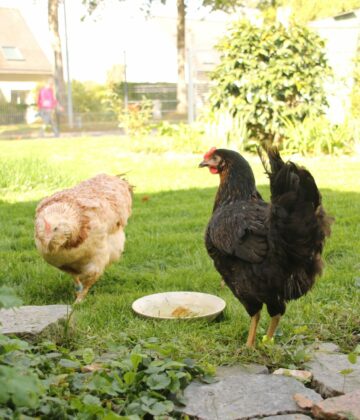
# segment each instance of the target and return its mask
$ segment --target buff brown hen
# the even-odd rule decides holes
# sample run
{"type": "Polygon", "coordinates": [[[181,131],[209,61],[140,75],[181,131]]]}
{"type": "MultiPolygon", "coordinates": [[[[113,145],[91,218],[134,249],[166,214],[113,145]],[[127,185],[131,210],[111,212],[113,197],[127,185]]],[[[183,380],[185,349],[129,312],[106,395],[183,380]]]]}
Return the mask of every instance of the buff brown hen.
{"type": "Polygon", "coordinates": [[[106,267],[113,262],[119,259],[124,249],[125,241],[124,229],[131,214],[132,200],[131,187],[126,180],[105,174],[101,174],[82,182],[73,188],[64,190],[42,200],[37,207],[35,219],[35,242],[38,250],[42,256],[48,263],[73,276],[77,292],[76,302],[83,300],[90,288],[103,273],[106,267]]]}

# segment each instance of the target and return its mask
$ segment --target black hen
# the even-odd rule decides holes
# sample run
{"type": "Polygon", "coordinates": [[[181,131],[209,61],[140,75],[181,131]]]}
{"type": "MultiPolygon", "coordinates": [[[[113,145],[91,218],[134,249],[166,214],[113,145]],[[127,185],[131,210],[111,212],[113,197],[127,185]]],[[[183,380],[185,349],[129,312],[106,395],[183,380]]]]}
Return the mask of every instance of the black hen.
{"type": "Polygon", "coordinates": [[[256,189],[254,175],[248,162],[238,153],[230,150],[212,148],[205,156],[200,167],[208,166],[211,172],[220,174],[220,185],[216,195],[212,216],[207,227],[205,240],[207,250],[221,276],[252,318],[247,342],[247,346],[254,346],[256,330],[263,304],[266,304],[271,320],[267,333],[268,339],[272,338],[281,316],[285,313],[287,301],[301,297],[313,286],[316,276],[321,274],[322,268],[321,256],[326,236],[330,235],[331,218],[327,216],[321,204],[321,196],[310,172],[290,162],[284,163],[277,149],[271,148],[267,150],[269,167],[264,156],[260,153],[261,160],[270,179],[271,203],[266,203],[256,189]]]}

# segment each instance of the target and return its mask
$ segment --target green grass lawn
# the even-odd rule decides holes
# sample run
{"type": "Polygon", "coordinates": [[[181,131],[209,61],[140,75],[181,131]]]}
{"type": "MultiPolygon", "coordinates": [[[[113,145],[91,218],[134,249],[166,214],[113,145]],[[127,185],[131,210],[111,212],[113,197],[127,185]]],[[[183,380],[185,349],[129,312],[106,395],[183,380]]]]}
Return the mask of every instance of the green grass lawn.
{"type": "MultiPolygon", "coordinates": [[[[174,341],[181,354],[215,364],[232,363],[236,361],[252,361],[274,366],[301,365],[305,358],[304,346],[320,340],[335,341],[346,351],[352,350],[360,339],[360,159],[348,157],[296,158],[296,162],[302,163],[312,171],[322,191],[325,207],[336,219],[332,235],[325,249],[326,268],[324,274],[310,294],[289,305],[274,346],[260,346],[253,352],[244,348],[250,321],[245,311],[228,289],[220,287],[220,279],[205,251],[203,237],[205,227],[210,215],[218,179],[207,171],[198,169],[201,155],[165,153],[161,155],[141,153],[139,144],[135,145],[127,138],[109,137],[0,141],[0,189],[2,196],[0,203],[0,284],[13,286],[26,305],[72,303],[75,296],[71,278],[46,264],[36,251],[33,239],[33,223],[35,206],[42,197],[100,172],[116,174],[126,172],[129,180],[135,187],[133,214],[127,228],[127,240],[123,259],[109,268],[92,289],[85,302],[75,311],[76,327],[73,333],[73,345],[100,346],[109,339],[121,341],[126,336],[136,340],[156,336],[163,342],[174,341]],[[227,307],[222,318],[212,323],[196,321],[157,321],[141,319],[133,314],[130,304],[138,297],[151,293],[174,290],[189,290],[213,293],[225,299],[227,307]]],[[[256,156],[249,156],[261,193],[268,197],[268,183],[256,156]]],[[[258,343],[267,328],[268,316],[264,310],[258,334],[258,343]]]]}

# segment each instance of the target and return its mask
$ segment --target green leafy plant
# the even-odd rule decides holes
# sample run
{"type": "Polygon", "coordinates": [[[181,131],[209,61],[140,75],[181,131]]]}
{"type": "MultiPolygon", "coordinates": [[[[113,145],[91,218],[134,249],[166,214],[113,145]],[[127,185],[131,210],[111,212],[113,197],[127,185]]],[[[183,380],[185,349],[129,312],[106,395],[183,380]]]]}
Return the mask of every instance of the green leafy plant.
{"type": "MultiPolygon", "coordinates": [[[[7,406],[27,407],[31,409],[36,409],[39,405],[40,397],[44,390],[43,385],[37,374],[28,370],[31,359],[27,360],[22,356],[31,348],[25,341],[9,338],[0,333],[0,417],[6,419],[13,419],[13,410],[7,406]]],[[[21,301],[16,295],[13,289],[5,286],[0,287],[0,308],[9,308],[20,305],[21,301]]]]}
{"type": "Polygon", "coordinates": [[[139,136],[143,136],[149,133],[151,129],[150,123],[152,116],[152,102],[145,99],[137,103],[131,104],[126,108],[121,110],[119,114],[119,127],[122,127],[128,135],[132,137],[139,136]]]}
{"type": "Polygon", "coordinates": [[[109,111],[106,105],[110,89],[108,86],[91,82],[82,82],[74,80],[73,79],[72,84],[73,106],[75,111],[79,113],[103,113],[109,111]]]}
{"type": "Polygon", "coordinates": [[[160,343],[154,338],[131,347],[120,345],[112,347],[111,352],[97,358],[91,347],[71,352],[67,349],[49,342],[43,343],[37,346],[31,346],[20,340],[14,340],[1,335],[0,346],[1,350],[0,363],[0,412],[1,418],[10,419],[20,416],[45,416],[50,419],[58,416],[62,418],[75,419],[81,415],[91,419],[116,418],[127,415],[129,419],[140,419],[147,415],[155,416],[171,416],[174,412],[175,404],[182,404],[182,390],[195,378],[211,382],[211,376],[191,359],[177,360],[169,354],[169,347],[160,343]]]}
{"type": "Polygon", "coordinates": [[[163,122],[157,126],[157,134],[160,138],[168,140],[168,150],[183,152],[202,153],[211,145],[209,142],[209,136],[207,136],[205,124],[198,122],[191,125],[183,123],[175,124],[171,124],[167,122],[163,122]]]}
{"type": "Polygon", "coordinates": [[[325,154],[336,155],[346,153],[350,154],[353,150],[357,135],[355,127],[348,121],[338,125],[334,125],[324,116],[308,116],[301,122],[295,122],[285,118],[283,120],[285,137],[282,143],[282,148],[288,153],[301,153],[302,155],[311,154],[325,154]]]}
{"type": "MultiPolygon", "coordinates": [[[[148,415],[153,417],[164,416],[170,420],[176,405],[182,404],[182,390],[195,378],[208,382],[212,381],[210,368],[206,370],[190,359],[179,360],[175,357],[176,347],[170,344],[160,343],[155,337],[136,343],[124,336],[124,344],[111,346],[111,351],[98,357],[92,348],[84,348],[74,351],[51,342],[44,342],[32,345],[22,340],[0,334],[0,417],[5,420],[17,418],[120,419],[136,420],[148,415]]],[[[3,286],[0,290],[0,309],[22,304],[11,288],[3,286]]]]}
{"type": "Polygon", "coordinates": [[[234,119],[246,118],[249,138],[262,142],[280,142],[284,135],[284,118],[294,121],[303,121],[308,114],[320,115],[324,110],[327,104],[323,83],[325,76],[331,73],[325,56],[323,40],[306,28],[297,25],[286,28],[280,25],[267,25],[260,27],[255,26],[246,21],[241,21],[234,24],[229,33],[217,46],[221,53],[221,62],[211,77],[215,83],[210,96],[210,101],[213,112],[221,111],[227,113],[234,119]]]}

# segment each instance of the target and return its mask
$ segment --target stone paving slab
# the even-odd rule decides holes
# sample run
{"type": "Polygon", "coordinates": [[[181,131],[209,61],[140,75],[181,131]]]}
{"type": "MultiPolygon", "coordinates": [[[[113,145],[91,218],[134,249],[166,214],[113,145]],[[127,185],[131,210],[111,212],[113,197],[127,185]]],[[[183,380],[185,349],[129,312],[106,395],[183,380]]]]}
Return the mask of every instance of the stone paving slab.
{"type": "Polygon", "coordinates": [[[13,334],[21,336],[28,335],[38,335],[48,327],[67,317],[71,310],[71,307],[67,305],[49,305],[45,306],[23,306],[18,308],[4,309],[0,309],[0,332],[4,334],[13,334]]]}
{"type": "Polygon", "coordinates": [[[301,414],[301,410],[297,405],[293,399],[293,394],[300,393],[315,402],[318,402],[322,400],[321,396],[314,391],[305,387],[303,384],[291,378],[273,375],[256,374],[242,373],[221,377],[218,382],[207,385],[194,382],[187,387],[185,391],[185,399],[187,403],[185,407],[181,409],[183,413],[202,420],[238,420],[250,418],[277,416],[283,414],[301,414]]]}
{"type": "Polygon", "coordinates": [[[330,398],[318,403],[313,406],[312,411],[313,415],[317,418],[321,419],[344,420],[352,419],[353,420],[360,420],[360,390],[358,390],[353,392],[337,397],[330,398]]]}
{"type": "Polygon", "coordinates": [[[229,376],[236,376],[240,375],[244,373],[253,374],[268,374],[269,372],[268,368],[266,366],[253,363],[249,363],[251,364],[242,365],[226,366],[221,366],[216,369],[216,377],[219,378],[223,378],[229,376]]]}
{"type": "Polygon", "coordinates": [[[313,380],[312,387],[324,397],[331,397],[354,391],[360,389],[360,358],[358,358],[357,363],[354,364],[350,363],[346,354],[336,353],[316,352],[312,360],[306,364],[308,369],[313,373],[313,380]],[[352,372],[344,376],[340,372],[347,369],[351,369],[352,372]]]}
{"type": "Polygon", "coordinates": [[[303,383],[308,383],[311,381],[312,377],[312,373],[308,371],[302,370],[293,369],[279,368],[272,373],[275,375],[282,375],[294,378],[294,379],[298,380],[303,383]]]}
{"type": "MultiPolygon", "coordinates": [[[[281,415],[264,417],[261,419],[272,420],[310,420],[311,418],[311,417],[301,414],[287,414],[285,415],[281,415]]],[[[260,420],[260,418],[256,418],[253,420],[260,420]]]]}
{"type": "Polygon", "coordinates": [[[338,345],[334,343],[330,342],[320,342],[315,348],[316,351],[321,352],[332,353],[336,353],[340,352],[340,349],[338,345]]]}

